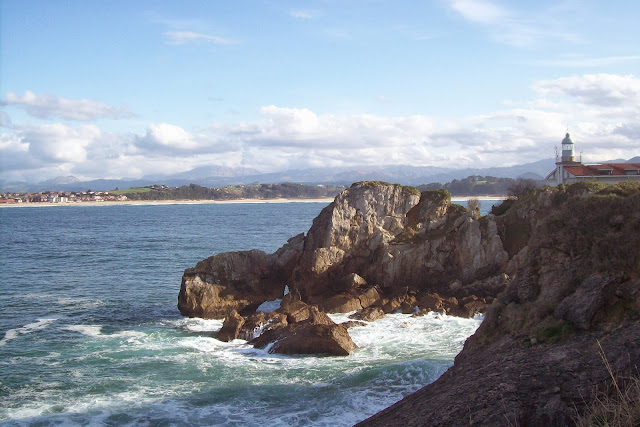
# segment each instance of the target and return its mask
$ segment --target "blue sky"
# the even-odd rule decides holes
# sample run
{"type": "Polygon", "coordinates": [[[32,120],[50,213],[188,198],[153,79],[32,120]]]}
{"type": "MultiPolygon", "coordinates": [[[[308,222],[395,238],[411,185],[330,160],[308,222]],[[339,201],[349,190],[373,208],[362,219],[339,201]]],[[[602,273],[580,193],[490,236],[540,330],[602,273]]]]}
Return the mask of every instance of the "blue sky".
{"type": "Polygon", "coordinates": [[[140,177],[148,174],[173,173],[211,164],[252,168],[266,172],[291,168],[394,164],[421,166],[482,167],[518,164],[552,157],[567,128],[587,162],[640,155],[640,3],[626,0],[598,1],[399,0],[235,1],[45,1],[0,0],[0,181],[37,181],[70,174],[82,179],[140,177]]]}

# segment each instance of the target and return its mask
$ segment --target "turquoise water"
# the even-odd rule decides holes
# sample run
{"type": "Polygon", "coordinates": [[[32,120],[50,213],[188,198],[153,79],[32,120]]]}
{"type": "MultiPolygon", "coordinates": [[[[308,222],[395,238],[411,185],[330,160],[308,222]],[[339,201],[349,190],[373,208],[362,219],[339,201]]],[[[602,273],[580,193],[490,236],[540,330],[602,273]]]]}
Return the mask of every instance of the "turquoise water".
{"type": "MultiPolygon", "coordinates": [[[[480,320],[431,315],[415,319],[400,313],[349,331],[360,348],[348,357],[296,357],[272,355],[253,348],[240,339],[226,344],[210,336],[221,327],[221,321],[181,318],[176,306],[182,271],[214,253],[255,248],[273,252],[295,234],[306,231],[325,203],[277,203],[273,204],[216,204],[125,206],[76,206],[0,208],[0,268],[3,274],[0,286],[0,423],[4,425],[260,425],[350,425],[369,416],[437,378],[449,367],[465,340],[478,327],[480,320]]],[[[334,315],[336,321],[346,320],[346,315],[334,315]]]]}

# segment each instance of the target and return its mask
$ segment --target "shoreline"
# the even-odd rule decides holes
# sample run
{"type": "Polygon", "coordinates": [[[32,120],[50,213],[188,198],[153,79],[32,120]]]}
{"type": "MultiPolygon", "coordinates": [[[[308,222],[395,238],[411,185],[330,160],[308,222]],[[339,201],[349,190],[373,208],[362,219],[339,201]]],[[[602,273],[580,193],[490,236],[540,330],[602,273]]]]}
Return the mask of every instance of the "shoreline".
{"type": "MultiPolygon", "coordinates": [[[[272,203],[329,203],[333,202],[334,198],[277,198],[273,199],[240,199],[218,200],[133,200],[119,201],[65,202],[51,203],[47,202],[13,203],[0,205],[0,208],[9,207],[35,207],[74,206],[117,206],[121,205],[134,206],[169,205],[217,204],[249,204],[272,203]]],[[[451,202],[465,202],[471,199],[477,199],[481,201],[488,200],[504,200],[508,198],[507,196],[463,196],[457,197],[451,196],[451,202]]]]}
{"type": "Polygon", "coordinates": [[[242,199],[220,200],[137,200],[115,201],[99,201],[65,202],[51,203],[47,202],[15,203],[0,205],[0,208],[5,207],[30,207],[79,206],[117,206],[124,205],[133,206],[166,205],[182,205],[205,204],[247,204],[270,203],[328,203],[332,202],[334,198],[278,198],[274,199],[242,199]]]}

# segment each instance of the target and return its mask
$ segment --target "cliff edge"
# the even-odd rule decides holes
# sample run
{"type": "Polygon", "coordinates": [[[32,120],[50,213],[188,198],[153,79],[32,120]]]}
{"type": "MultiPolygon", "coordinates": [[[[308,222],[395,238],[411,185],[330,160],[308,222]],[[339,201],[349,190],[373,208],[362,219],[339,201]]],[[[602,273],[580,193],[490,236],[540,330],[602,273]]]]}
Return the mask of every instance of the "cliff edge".
{"type": "Polygon", "coordinates": [[[602,425],[611,425],[605,415],[593,413],[593,402],[609,395],[625,395],[626,386],[634,385],[631,407],[636,412],[626,421],[633,425],[640,425],[640,399],[637,381],[640,362],[640,185],[630,182],[611,186],[583,183],[541,190],[515,201],[508,201],[496,209],[496,224],[510,258],[503,272],[511,277],[507,287],[487,310],[483,323],[474,335],[467,340],[453,367],[436,381],[360,424],[364,426],[415,425],[534,425],[555,426],[574,425],[579,416],[592,416],[602,425]]]}

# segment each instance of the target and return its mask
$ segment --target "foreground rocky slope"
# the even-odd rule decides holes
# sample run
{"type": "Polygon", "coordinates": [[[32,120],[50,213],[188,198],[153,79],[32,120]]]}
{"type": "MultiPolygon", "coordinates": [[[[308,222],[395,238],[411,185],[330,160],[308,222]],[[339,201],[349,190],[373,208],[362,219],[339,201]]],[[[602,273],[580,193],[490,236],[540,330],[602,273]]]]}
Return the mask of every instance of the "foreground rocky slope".
{"type": "MultiPolygon", "coordinates": [[[[413,425],[573,425],[578,415],[588,413],[596,392],[618,394],[610,385],[614,374],[623,393],[632,376],[637,378],[640,364],[640,186],[632,182],[609,187],[586,184],[544,190],[515,202],[506,203],[496,221],[501,238],[510,256],[504,272],[511,277],[508,286],[487,311],[485,319],[478,331],[466,342],[453,367],[435,382],[361,424],[366,426],[413,425]]],[[[627,425],[640,425],[640,415],[636,415],[627,425]]],[[[640,396],[635,396],[636,414],[640,414],[640,396]]]]}
{"type": "Polygon", "coordinates": [[[183,315],[210,318],[249,316],[264,302],[283,297],[286,285],[301,303],[312,305],[320,312],[345,312],[360,310],[357,317],[367,320],[398,310],[408,313],[436,310],[459,316],[471,316],[485,308],[507,284],[509,278],[502,273],[508,260],[495,219],[492,215],[480,219],[477,212],[471,212],[450,202],[450,195],[443,191],[418,192],[415,188],[376,182],[361,182],[346,190],[321,212],[306,235],[295,236],[272,255],[257,250],[214,255],[185,271],[178,300],[178,307],[183,315]]]}

